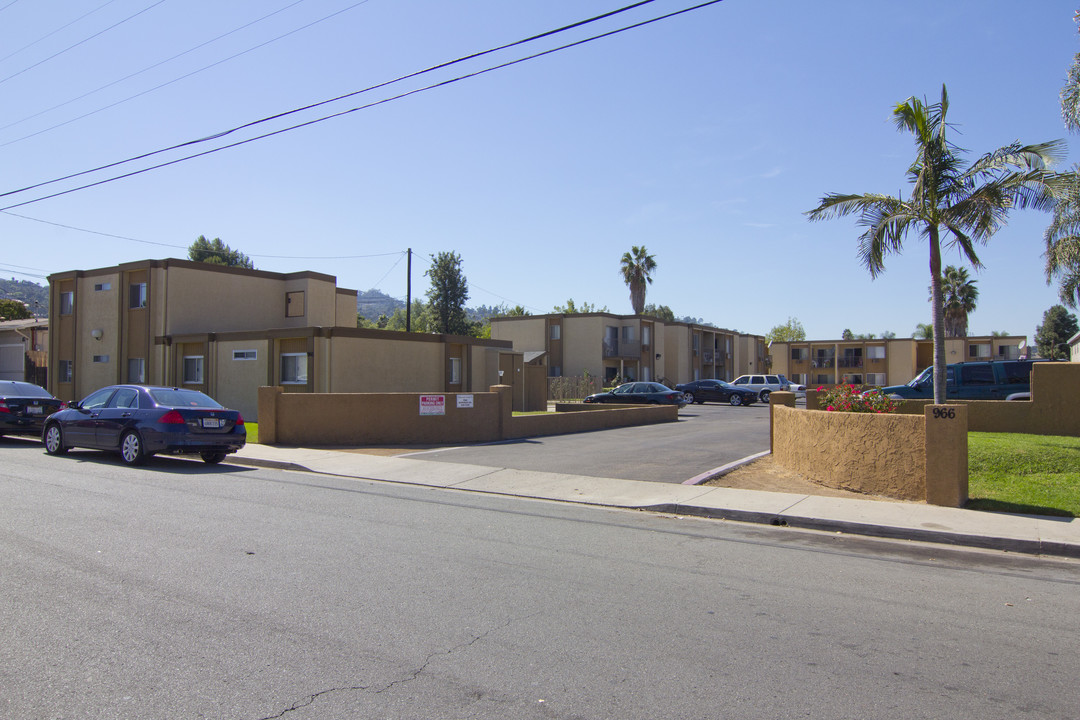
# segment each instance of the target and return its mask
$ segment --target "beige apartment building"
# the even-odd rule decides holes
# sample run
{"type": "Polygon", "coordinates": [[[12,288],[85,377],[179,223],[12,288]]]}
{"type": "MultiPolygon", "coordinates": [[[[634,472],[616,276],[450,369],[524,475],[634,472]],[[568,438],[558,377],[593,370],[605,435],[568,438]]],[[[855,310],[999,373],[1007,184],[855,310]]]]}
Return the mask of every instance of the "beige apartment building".
{"type": "MultiPolygon", "coordinates": [[[[802,341],[789,343],[772,343],[768,349],[771,372],[785,375],[790,380],[807,386],[845,384],[880,386],[898,385],[908,382],[924,369],[933,364],[933,341],[910,338],[887,339],[802,341]]],[[[1029,353],[1025,336],[945,338],[946,363],[999,359],[1017,359],[1029,353]]]]}
{"type": "Polygon", "coordinates": [[[512,351],[511,343],[457,336],[357,329],[357,291],[337,287],[335,277],[314,272],[280,273],[227,267],[174,259],[140,261],[107,268],[62,272],[50,276],[49,390],[63,400],[76,400],[105,385],[127,382],[189,387],[200,390],[251,418],[256,417],[258,386],[282,385],[286,392],[481,392],[500,382],[514,385],[524,376],[522,356],[512,351]]]}
{"type": "Polygon", "coordinates": [[[491,338],[511,342],[516,351],[527,353],[544,352],[547,358],[548,375],[554,377],[591,375],[603,378],[606,384],[616,378],[644,381],[664,379],[672,383],[714,378],[730,380],[742,374],[765,371],[766,349],[764,338],[708,326],[678,322],[666,322],[652,317],[603,313],[579,313],[497,317],[491,319],[491,338]]]}
{"type": "Polygon", "coordinates": [[[31,319],[8,320],[0,320],[0,380],[25,381],[44,386],[47,382],[48,364],[47,352],[48,336],[48,323],[45,318],[36,317],[31,319]]]}

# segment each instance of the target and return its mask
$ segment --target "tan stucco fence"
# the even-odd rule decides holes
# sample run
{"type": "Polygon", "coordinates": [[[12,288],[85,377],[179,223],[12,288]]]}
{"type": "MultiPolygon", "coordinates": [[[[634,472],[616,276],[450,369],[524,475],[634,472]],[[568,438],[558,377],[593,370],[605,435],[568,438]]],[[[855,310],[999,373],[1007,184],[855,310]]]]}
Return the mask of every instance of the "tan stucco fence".
{"type": "Polygon", "coordinates": [[[793,393],[772,393],[771,446],[774,462],[826,486],[894,498],[960,507],[967,501],[967,431],[1080,436],[1080,363],[1044,362],[1032,365],[1031,401],[951,401],[945,405],[934,405],[928,400],[906,400],[896,414],[869,414],[821,411],[818,391],[807,390],[807,410],[796,410],[793,393]]]}
{"type": "Polygon", "coordinates": [[[964,405],[925,406],[923,415],[869,414],[796,409],[794,393],[776,393],[771,396],[771,445],[773,462],[825,486],[896,499],[959,507],[967,501],[968,481],[967,436],[968,411],[964,405]]]}
{"type": "Polygon", "coordinates": [[[557,404],[555,413],[514,416],[512,409],[512,387],[496,384],[489,392],[467,393],[284,393],[280,386],[265,386],[258,389],[259,443],[311,446],[417,445],[494,441],[581,432],[619,427],[678,421],[678,406],[594,406],[577,403],[557,404]]]}

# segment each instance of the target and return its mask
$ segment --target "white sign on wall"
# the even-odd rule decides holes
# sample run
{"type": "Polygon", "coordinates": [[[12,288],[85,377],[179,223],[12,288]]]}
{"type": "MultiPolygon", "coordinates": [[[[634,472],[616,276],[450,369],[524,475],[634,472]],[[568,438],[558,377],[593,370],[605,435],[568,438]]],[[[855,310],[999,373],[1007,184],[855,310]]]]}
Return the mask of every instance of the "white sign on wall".
{"type": "Polygon", "coordinates": [[[466,395],[457,395],[457,408],[474,408],[474,397],[471,393],[466,395]]]}
{"type": "Polygon", "coordinates": [[[420,415],[445,415],[445,395],[421,395],[419,400],[420,404],[419,409],[420,415]]]}

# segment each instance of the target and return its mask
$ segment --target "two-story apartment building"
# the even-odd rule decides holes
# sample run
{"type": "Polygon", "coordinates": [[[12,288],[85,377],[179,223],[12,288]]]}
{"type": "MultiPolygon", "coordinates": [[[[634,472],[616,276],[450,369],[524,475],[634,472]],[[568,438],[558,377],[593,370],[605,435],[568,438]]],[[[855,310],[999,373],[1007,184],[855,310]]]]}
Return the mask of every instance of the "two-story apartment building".
{"type": "Polygon", "coordinates": [[[642,381],[666,379],[674,384],[704,378],[732,379],[740,374],[764,371],[766,356],[765,338],[708,326],[679,322],[667,322],[648,316],[601,313],[578,313],[496,317],[491,319],[491,338],[511,342],[516,352],[546,352],[549,376],[581,376],[585,374],[602,377],[606,384],[617,378],[642,381]]]}
{"type": "MultiPolygon", "coordinates": [[[[783,374],[794,382],[807,385],[854,384],[858,385],[885,386],[906,383],[927,367],[933,364],[933,341],[910,338],[830,340],[772,343],[769,349],[771,372],[783,374]]],[[[1026,338],[1022,336],[993,337],[980,336],[961,338],[945,338],[946,363],[976,360],[1003,359],[1017,359],[1026,352],[1026,338]]]]}
{"type": "Polygon", "coordinates": [[[281,385],[288,392],[457,392],[484,391],[501,380],[513,385],[520,373],[504,371],[522,365],[509,343],[456,336],[357,329],[357,291],[337,287],[335,277],[313,272],[279,273],[167,259],[138,261],[108,268],[62,272],[50,276],[49,388],[59,399],[78,400],[101,386],[124,382],[182,386],[198,389],[251,418],[256,415],[258,386],[281,385]]]}

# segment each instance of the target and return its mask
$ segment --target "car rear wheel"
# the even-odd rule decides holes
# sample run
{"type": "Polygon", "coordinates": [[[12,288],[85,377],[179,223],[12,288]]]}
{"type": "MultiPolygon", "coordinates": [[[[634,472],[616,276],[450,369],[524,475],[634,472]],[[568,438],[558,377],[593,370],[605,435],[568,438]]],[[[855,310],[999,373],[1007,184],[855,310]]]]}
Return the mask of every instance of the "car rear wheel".
{"type": "Polygon", "coordinates": [[[684,392],[683,397],[686,404],[693,404],[695,401],[694,393],[690,392],[684,392]]]}
{"type": "Polygon", "coordinates": [[[735,406],[739,406],[743,404],[741,396],[737,394],[732,394],[729,399],[730,405],[735,406]]]}
{"type": "Polygon", "coordinates": [[[759,394],[759,400],[763,403],[768,403],[771,392],[770,390],[762,390],[759,394]]]}
{"type": "Polygon", "coordinates": [[[201,452],[201,457],[206,464],[219,464],[225,459],[227,454],[223,452],[201,452]]]}
{"type": "Polygon", "coordinates": [[[146,460],[146,456],[141,439],[137,432],[133,431],[127,431],[121,439],[120,448],[121,459],[127,464],[134,466],[142,465],[146,460]]]}
{"type": "Polygon", "coordinates": [[[47,453],[51,455],[59,455],[65,453],[68,448],[64,445],[61,428],[58,424],[53,423],[47,426],[44,436],[44,444],[47,453]]]}

